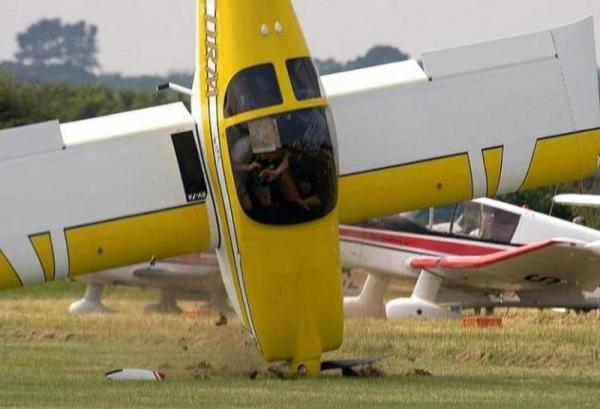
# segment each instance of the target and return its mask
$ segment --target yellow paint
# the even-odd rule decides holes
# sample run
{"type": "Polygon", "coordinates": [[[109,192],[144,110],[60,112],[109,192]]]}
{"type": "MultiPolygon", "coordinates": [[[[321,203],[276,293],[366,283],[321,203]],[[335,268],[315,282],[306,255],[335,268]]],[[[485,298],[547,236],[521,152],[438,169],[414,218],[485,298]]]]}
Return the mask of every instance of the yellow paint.
{"type": "Polygon", "coordinates": [[[55,264],[54,253],[50,233],[46,232],[30,236],[29,238],[40,262],[46,281],[54,280],[55,274],[55,264]]]}
{"type": "MultiPolygon", "coordinates": [[[[250,121],[257,118],[288,112],[290,109],[289,105],[281,105],[274,107],[269,107],[245,112],[235,116],[226,118],[221,121],[223,128],[227,128],[234,124],[250,121]]],[[[294,104],[294,109],[299,109],[310,108],[316,106],[326,105],[326,100],[323,98],[317,98],[298,102],[294,104]]]]}
{"type": "Polygon", "coordinates": [[[339,211],[340,223],[350,223],[409,210],[415,210],[431,206],[462,201],[472,197],[472,181],[467,153],[459,155],[431,160],[341,177],[339,195],[339,211]]]}
{"type": "Polygon", "coordinates": [[[486,174],[487,184],[486,196],[491,197],[495,196],[499,185],[502,166],[503,151],[503,147],[497,147],[485,149],[482,152],[486,174]]]}
{"type": "MultiPolygon", "coordinates": [[[[217,19],[217,29],[216,52],[212,46],[209,48],[207,38],[212,43],[212,34],[208,34],[207,26],[212,30],[214,19],[206,15],[206,1],[198,0],[197,5],[197,30],[199,50],[197,54],[198,58],[196,64],[200,78],[199,89],[201,116],[202,135],[204,139],[205,155],[207,159],[208,176],[214,195],[216,215],[219,221],[221,249],[225,249],[225,261],[231,267],[235,265],[235,260],[229,240],[230,231],[226,222],[227,218],[224,205],[223,196],[224,192],[219,182],[217,164],[217,158],[214,153],[208,99],[213,90],[207,84],[203,84],[209,77],[213,78],[216,74],[217,82],[217,88],[216,92],[217,102],[221,111],[224,100],[224,94],[226,87],[222,80],[221,67],[230,63],[222,58],[222,49],[227,47],[218,37],[222,30],[221,28],[222,18],[217,19]],[[216,61],[218,70],[217,74],[209,73],[207,61],[216,61]]],[[[242,295],[242,285],[233,269],[230,278],[235,288],[235,297],[241,311],[240,319],[243,327],[249,330],[249,322],[242,295]]],[[[224,122],[222,111],[218,119],[220,123],[224,122]]],[[[216,7],[220,10],[220,1],[216,7]]]]}
{"type": "Polygon", "coordinates": [[[197,204],[187,206],[97,223],[85,226],[69,228],[65,230],[69,259],[69,275],[74,276],[87,273],[151,260],[152,257],[161,258],[209,249],[210,241],[206,204],[197,204]]]}
{"type": "Polygon", "coordinates": [[[600,129],[592,130],[543,139],[537,141],[527,175],[520,189],[525,190],[542,186],[582,179],[591,175],[595,172],[597,164],[597,156],[600,152],[600,129]]]}
{"type": "Polygon", "coordinates": [[[13,288],[22,287],[22,284],[16,272],[11,264],[2,251],[0,251],[0,289],[8,289],[13,288]]]}
{"type": "Polygon", "coordinates": [[[216,0],[216,31],[213,25],[215,19],[205,16],[206,4],[204,0],[198,0],[200,49],[198,55],[199,79],[204,82],[199,91],[204,144],[221,232],[221,249],[226,255],[245,327],[254,331],[262,353],[266,360],[287,360],[293,373],[301,363],[305,366],[309,376],[318,376],[322,352],[338,348],[341,342],[343,331],[343,317],[338,235],[336,210],[320,220],[293,226],[267,226],[256,223],[245,215],[237,197],[227,146],[225,131],[227,126],[265,116],[297,109],[327,105],[324,97],[300,102],[295,99],[286,66],[286,59],[310,56],[291,4],[289,0],[216,0]],[[223,115],[224,94],[231,78],[242,69],[270,62],[275,68],[283,100],[282,104],[245,113],[225,119],[223,115]],[[209,98],[216,96],[221,165],[213,151],[213,134],[211,130],[209,98]],[[232,218],[237,236],[230,239],[230,228],[227,223],[227,208],[232,218]],[[237,241],[240,255],[234,255],[231,240],[237,241]],[[216,62],[216,73],[211,71],[207,62],[216,62]],[[264,36],[260,31],[264,23],[270,33],[264,36]],[[282,26],[282,33],[275,33],[276,21],[282,26]],[[240,259],[241,271],[236,270],[236,257],[240,259]],[[225,184],[218,177],[218,172],[224,172],[225,184]],[[223,194],[229,197],[231,208],[223,199],[223,194]],[[244,295],[248,298],[249,310],[244,305],[244,295]]]}
{"type": "Polygon", "coordinates": [[[335,211],[322,219],[300,225],[276,228],[260,225],[248,219],[239,206],[235,212],[236,227],[240,233],[238,237],[245,280],[245,288],[250,299],[252,317],[265,359],[272,361],[288,360],[293,362],[320,361],[321,352],[338,348],[342,340],[343,320],[339,248],[337,233],[337,216],[335,211]]]}

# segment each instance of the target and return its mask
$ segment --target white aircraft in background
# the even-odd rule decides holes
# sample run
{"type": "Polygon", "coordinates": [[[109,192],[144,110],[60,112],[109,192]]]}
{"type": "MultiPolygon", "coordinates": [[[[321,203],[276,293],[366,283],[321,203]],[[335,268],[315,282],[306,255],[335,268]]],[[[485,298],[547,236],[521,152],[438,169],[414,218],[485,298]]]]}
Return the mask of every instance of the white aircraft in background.
{"type": "Polygon", "coordinates": [[[600,308],[600,232],[596,230],[520,207],[490,199],[483,198],[455,205],[405,213],[340,227],[342,263],[346,269],[363,269],[369,274],[359,296],[345,298],[345,313],[350,316],[385,316],[390,319],[417,316],[429,318],[458,317],[456,310],[465,308],[528,307],[567,308],[585,310],[600,308]],[[412,278],[417,280],[411,297],[393,299],[384,306],[383,297],[391,278],[412,278]],[[458,307],[451,310],[443,306],[458,307]]]}
{"type": "Polygon", "coordinates": [[[152,312],[174,313],[181,312],[176,300],[203,301],[208,308],[221,311],[227,308],[227,296],[221,279],[217,257],[214,252],[204,252],[178,256],[162,260],[157,260],[104,271],[82,277],[87,283],[86,289],[83,297],[70,305],[69,312],[76,314],[114,312],[111,308],[106,307],[102,302],[102,293],[105,285],[117,285],[156,289],[160,291],[160,301],[145,308],[152,312]]]}
{"type": "Polygon", "coordinates": [[[598,93],[593,23],[591,19],[543,32],[423,54],[423,68],[415,60],[335,75],[321,85],[290,1],[284,0],[199,0],[197,11],[197,70],[191,96],[191,113],[180,103],[64,124],[55,121],[0,132],[0,288],[10,288],[191,253],[217,250],[219,269],[232,307],[266,361],[285,361],[291,375],[319,376],[323,352],[337,349],[342,343],[343,319],[338,225],[394,213],[585,178],[595,172],[600,145],[600,100],[598,93]]]}

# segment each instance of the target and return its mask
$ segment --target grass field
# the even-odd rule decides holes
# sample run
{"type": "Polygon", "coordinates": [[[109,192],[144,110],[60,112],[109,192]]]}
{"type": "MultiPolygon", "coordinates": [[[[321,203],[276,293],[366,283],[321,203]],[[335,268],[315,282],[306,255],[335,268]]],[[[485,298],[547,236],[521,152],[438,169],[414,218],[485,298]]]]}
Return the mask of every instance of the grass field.
{"type": "Polygon", "coordinates": [[[272,375],[234,319],[225,326],[215,326],[215,315],[192,319],[181,316],[146,315],[142,306],[158,297],[151,291],[112,289],[107,292],[106,303],[119,310],[119,314],[76,317],[67,314],[67,306],[83,292],[82,283],[54,283],[50,286],[0,293],[0,407],[78,407],[95,408],[146,407],[173,408],[202,407],[313,408],[317,407],[512,408],[598,408],[600,395],[600,320],[594,312],[585,316],[561,315],[547,311],[507,311],[503,329],[464,329],[456,322],[422,322],[348,321],[343,348],[328,357],[386,356],[378,366],[383,375],[355,380],[329,375],[317,380],[280,380],[272,375]],[[102,376],[106,371],[122,367],[141,367],[163,370],[167,375],[167,382],[109,382],[102,376]],[[259,371],[256,380],[249,379],[252,371],[259,371]]]}

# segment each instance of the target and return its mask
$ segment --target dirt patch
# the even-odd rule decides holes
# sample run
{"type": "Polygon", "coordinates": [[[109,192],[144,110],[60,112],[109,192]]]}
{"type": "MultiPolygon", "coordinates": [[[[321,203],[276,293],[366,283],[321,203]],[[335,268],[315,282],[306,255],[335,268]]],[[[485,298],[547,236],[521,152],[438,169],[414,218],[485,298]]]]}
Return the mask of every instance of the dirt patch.
{"type": "Polygon", "coordinates": [[[423,369],[416,368],[405,373],[403,374],[406,376],[428,377],[434,376],[433,375],[430,371],[423,369]]]}
{"type": "Polygon", "coordinates": [[[186,371],[191,374],[194,379],[209,379],[214,376],[214,372],[213,368],[211,364],[203,360],[195,364],[185,367],[186,371]]]}

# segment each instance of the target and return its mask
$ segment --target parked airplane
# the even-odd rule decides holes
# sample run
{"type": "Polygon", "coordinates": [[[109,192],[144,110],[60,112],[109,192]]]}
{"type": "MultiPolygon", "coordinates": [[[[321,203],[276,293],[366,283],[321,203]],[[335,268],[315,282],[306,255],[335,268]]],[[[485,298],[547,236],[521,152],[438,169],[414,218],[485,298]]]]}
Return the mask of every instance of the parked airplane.
{"type": "Polygon", "coordinates": [[[338,225],[402,211],[584,178],[594,172],[600,145],[600,99],[598,95],[592,19],[559,28],[507,39],[423,54],[424,69],[412,61],[335,75],[321,86],[290,2],[286,0],[198,0],[197,69],[192,94],[192,115],[180,103],[65,124],[50,122],[0,132],[0,288],[9,288],[216,248],[222,278],[233,308],[266,360],[287,362],[291,374],[319,375],[322,352],[338,348],[342,340],[343,322],[338,225]],[[334,116],[339,139],[333,129],[334,116]]]}
{"type": "Polygon", "coordinates": [[[87,283],[86,289],[82,298],[70,305],[69,312],[76,314],[111,312],[114,311],[104,305],[101,298],[103,290],[106,285],[119,285],[158,289],[162,295],[158,303],[147,306],[147,310],[161,312],[181,312],[176,300],[202,301],[207,303],[210,309],[223,310],[227,308],[227,296],[221,280],[217,257],[214,252],[205,252],[173,257],[165,260],[152,260],[148,262],[108,270],[88,275],[84,277],[87,283]]]}
{"type": "Polygon", "coordinates": [[[596,230],[520,207],[494,200],[484,198],[454,205],[406,213],[341,227],[341,252],[343,266],[350,269],[360,268],[370,272],[360,296],[345,299],[346,314],[354,316],[384,316],[393,319],[411,316],[436,317],[457,317],[456,311],[441,306],[446,305],[462,308],[491,308],[505,306],[587,309],[600,307],[600,233],[596,230]],[[411,297],[394,299],[387,303],[384,314],[383,298],[389,279],[395,277],[418,279],[411,297]]]}

